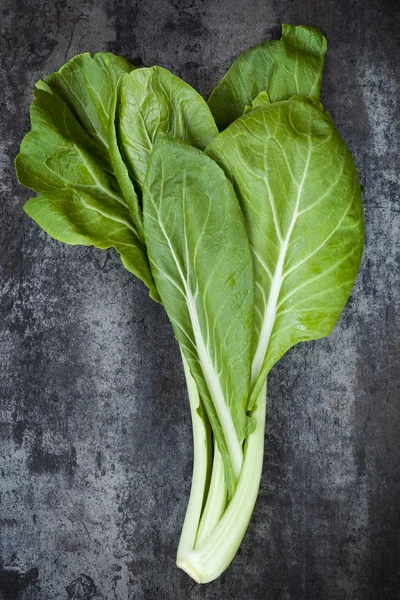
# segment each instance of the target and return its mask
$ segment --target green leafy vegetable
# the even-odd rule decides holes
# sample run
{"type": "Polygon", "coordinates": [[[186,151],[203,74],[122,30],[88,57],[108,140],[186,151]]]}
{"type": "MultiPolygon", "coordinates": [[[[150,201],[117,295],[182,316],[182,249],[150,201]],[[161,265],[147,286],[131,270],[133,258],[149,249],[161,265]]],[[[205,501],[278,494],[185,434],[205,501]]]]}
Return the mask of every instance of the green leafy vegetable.
{"type": "Polygon", "coordinates": [[[327,46],[325,37],[317,30],[311,27],[282,24],[282,39],[264,42],[246,51],[238,57],[211,94],[208,103],[219,129],[223,130],[232,122],[243,114],[246,108],[260,92],[266,91],[271,102],[285,100],[294,95],[309,95],[319,98],[327,46]]]}
{"type": "MultiPolygon", "coordinates": [[[[356,277],[363,246],[363,212],[357,172],[350,154],[329,116],[315,99],[295,97],[291,100],[271,104],[263,95],[247,114],[231,125],[208,146],[207,153],[221,165],[232,180],[244,214],[255,267],[254,330],[254,350],[252,364],[252,389],[248,410],[256,422],[256,429],[247,439],[243,467],[232,499],[207,531],[207,535],[202,535],[202,521],[192,550],[185,546],[178,551],[178,564],[198,581],[206,582],[214,579],[226,568],[240,544],[252,512],[261,476],[265,406],[265,380],[270,369],[289,348],[300,341],[319,338],[329,334],[341,313],[356,277]]],[[[223,487],[223,473],[213,473],[207,498],[223,487]]],[[[223,491],[218,491],[219,498],[224,498],[223,491]]],[[[203,514],[207,513],[208,499],[203,514]]]]}
{"type": "Polygon", "coordinates": [[[191,87],[161,67],[136,69],[126,61],[107,53],[78,55],[59,70],[37,83],[31,110],[32,130],[25,137],[15,164],[19,181],[40,195],[27,201],[25,211],[53,237],[67,243],[117,249],[126,268],[145,282],[154,300],[162,301],[179,342],[189,394],[194,440],[194,466],[191,494],[177,555],[177,564],[199,582],[212,581],[226,569],[238,549],[250,519],[258,491],[262,471],[266,401],[266,378],[271,368],[288,349],[299,342],[328,336],[340,315],[355,280],[363,249],[363,211],[358,176],[350,152],[318,100],[327,42],[321,33],[311,27],[283,25],[282,40],[263,43],[239,56],[206,103],[191,87]]]}
{"type": "Polygon", "coordinates": [[[256,398],[270,369],[289,348],[300,341],[322,338],[330,333],[341,313],[354,283],[363,250],[363,214],[361,194],[357,171],[350,153],[336,129],[330,116],[322,111],[318,103],[299,97],[255,109],[235,122],[208,146],[207,151],[226,171],[233,183],[244,213],[255,266],[255,326],[256,341],[252,377],[256,398]]]}
{"type": "Polygon", "coordinates": [[[109,126],[115,87],[121,75],[133,69],[132,65],[111,54],[96,54],[93,58],[86,53],[71,60],[59,70],[37,83],[30,112],[32,129],[24,138],[15,164],[19,182],[40,194],[26,203],[24,209],[34,220],[54,238],[72,245],[93,245],[101,249],[113,247],[118,251],[125,268],[140,278],[149,287],[151,295],[157,300],[158,296],[151,273],[146,252],[137,226],[132,220],[129,207],[113,174],[108,144],[109,126]]]}
{"type": "Polygon", "coordinates": [[[250,250],[243,218],[232,186],[216,163],[200,151],[160,133],[156,139],[148,168],[144,193],[144,225],[148,253],[158,291],[203,400],[224,464],[228,494],[232,495],[243,464],[242,444],[248,432],[247,404],[250,390],[253,302],[253,274],[250,250]]]}

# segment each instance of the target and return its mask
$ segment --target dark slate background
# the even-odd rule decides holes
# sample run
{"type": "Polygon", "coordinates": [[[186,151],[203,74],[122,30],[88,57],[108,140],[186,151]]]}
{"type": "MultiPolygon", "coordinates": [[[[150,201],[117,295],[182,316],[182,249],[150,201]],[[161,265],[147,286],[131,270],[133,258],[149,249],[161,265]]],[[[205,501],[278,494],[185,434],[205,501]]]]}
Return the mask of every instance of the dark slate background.
{"type": "Polygon", "coordinates": [[[398,1],[306,0],[142,0],[61,0],[57,2],[1,0],[0,138],[1,202],[0,440],[1,482],[0,598],[8,600],[248,599],[253,600],[389,600],[400,599],[400,371],[399,367],[400,309],[399,118],[399,53],[400,5],[398,1]],[[365,188],[366,249],[359,278],[344,314],[329,339],[296,347],[275,368],[269,379],[269,409],[264,476],[253,518],[241,548],[230,569],[216,582],[200,587],[173,564],[190,487],[192,459],[190,418],[178,349],[162,308],[150,300],[143,285],[126,273],[113,251],[66,247],[52,240],[24,215],[21,208],[30,193],[16,183],[12,164],[22,137],[29,127],[28,112],[34,82],[79,52],[109,50],[141,64],[166,66],[207,95],[239,52],[263,40],[278,37],[281,22],[312,24],[327,34],[329,45],[322,99],[355,156],[365,188]]]}

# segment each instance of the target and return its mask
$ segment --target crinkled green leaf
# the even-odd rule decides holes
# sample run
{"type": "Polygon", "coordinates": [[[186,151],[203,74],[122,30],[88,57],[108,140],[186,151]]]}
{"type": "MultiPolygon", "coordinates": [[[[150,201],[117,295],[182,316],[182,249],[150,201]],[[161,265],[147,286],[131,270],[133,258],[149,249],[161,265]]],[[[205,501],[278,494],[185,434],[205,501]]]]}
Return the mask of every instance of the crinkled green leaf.
{"type": "Polygon", "coordinates": [[[211,94],[208,103],[219,129],[223,130],[232,122],[243,114],[246,106],[250,106],[254,98],[262,91],[266,91],[271,102],[285,100],[296,94],[303,95],[309,95],[319,98],[320,90],[327,47],[326,39],[321,32],[311,27],[303,26],[296,26],[284,24],[282,28],[282,38],[278,40],[267,41],[247,50],[237,58],[211,94]]]}
{"type": "Polygon", "coordinates": [[[254,399],[270,369],[289,348],[301,341],[322,338],[330,333],[341,313],[355,281],[363,249],[363,207],[357,171],[350,153],[328,114],[323,112],[313,100],[295,98],[253,110],[233,123],[210,144],[207,151],[226,171],[233,183],[245,217],[255,268],[255,321],[256,343],[253,362],[254,399]]]}
{"type": "Polygon", "coordinates": [[[189,85],[163,68],[156,66],[136,70],[122,77],[118,93],[116,113],[117,136],[123,160],[126,164],[130,175],[136,183],[137,189],[140,193],[143,185],[154,140],[158,132],[164,132],[202,150],[217,135],[218,131],[208,106],[201,96],[189,85]]]}
{"type": "Polygon", "coordinates": [[[133,67],[123,60],[110,54],[96,54],[93,58],[87,53],[74,58],[57,72],[50,75],[37,83],[30,112],[32,129],[22,141],[20,152],[16,160],[16,169],[19,182],[41,195],[26,203],[25,210],[36,222],[52,236],[66,243],[92,245],[102,249],[113,247],[119,252],[124,266],[144,281],[154,299],[159,299],[151,273],[145,249],[138,228],[131,215],[131,210],[112,171],[108,140],[114,91],[122,72],[129,72],[133,67]]]}
{"type": "Polygon", "coordinates": [[[204,402],[224,463],[228,490],[232,493],[242,465],[242,443],[248,431],[247,407],[251,370],[251,351],[253,296],[253,273],[251,255],[243,217],[231,184],[218,165],[201,151],[160,133],[156,139],[151,156],[144,189],[144,226],[150,262],[159,293],[204,402]]]}

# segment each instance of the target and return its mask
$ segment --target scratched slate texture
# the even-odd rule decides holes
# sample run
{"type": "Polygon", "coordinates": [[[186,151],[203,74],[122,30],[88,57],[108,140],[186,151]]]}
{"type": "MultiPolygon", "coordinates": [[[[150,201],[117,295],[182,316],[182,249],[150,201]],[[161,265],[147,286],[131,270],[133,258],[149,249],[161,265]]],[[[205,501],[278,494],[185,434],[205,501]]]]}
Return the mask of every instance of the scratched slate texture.
{"type": "Polygon", "coordinates": [[[400,598],[400,376],[399,361],[400,327],[399,99],[400,6],[396,1],[312,0],[145,0],[61,0],[57,2],[0,0],[0,245],[1,320],[0,325],[0,600],[248,599],[253,600],[394,600],[400,598]],[[342,318],[329,339],[296,347],[274,368],[269,380],[269,405],[263,480],[253,519],[239,552],[229,570],[216,582],[200,587],[173,564],[190,488],[192,457],[190,417],[178,350],[162,307],[150,300],[143,285],[125,272],[113,251],[66,247],[48,238],[20,209],[30,193],[16,183],[12,164],[20,141],[29,127],[28,112],[34,82],[80,51],[115,51],[139,65],[159,64],[174,71],[206,96],[233,60],[243,49],[279,34],[281,22],[312,24],[328,36],[329,48],[322,98],[355,156],[365,188],[366,249],[359,278],[342,318]]]}

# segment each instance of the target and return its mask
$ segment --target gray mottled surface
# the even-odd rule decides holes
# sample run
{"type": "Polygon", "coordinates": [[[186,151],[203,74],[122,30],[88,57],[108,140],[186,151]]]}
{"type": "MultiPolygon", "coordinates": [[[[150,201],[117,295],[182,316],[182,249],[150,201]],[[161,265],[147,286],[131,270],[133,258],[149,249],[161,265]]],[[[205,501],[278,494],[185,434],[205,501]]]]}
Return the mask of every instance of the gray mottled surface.
{"type": "Polygon", "coordinates": [[[314,0],[163,0],[132,2],[125,0],[61,0],[57,2],[1,0],[0,141],[1,286],[0,357],[0,598],[8,600],[112,600],[149,599],[394,600],[400,598],[400,378],[399,357],[400,331],[399,94],[399,2],[394,1],[314,0]],[[29,193],[16,183],[12,166],[21,138],[28,129],[28,111],[34,82],[80,51],[111,50],[146,66],[158,63],[173,70],[207,95],[236,55],[249,46],[278,34],[281,22],[311,24],[322,29],[330,42],[322,98],[355,156],[365,188],[367,243],[362,269],[350,302],[330,339],[295,347],[276,367],[270,377],[265,467],[260,495],[248,533],[232,566],[217,582],[199,587],[174,566],[174,558],[189,492],[192,457],[190,419],[178,350],[163,310],[149,299],[143,285],[124,271],[114,253],[62,246],[40,231],[20,210],[29,193]]]}

